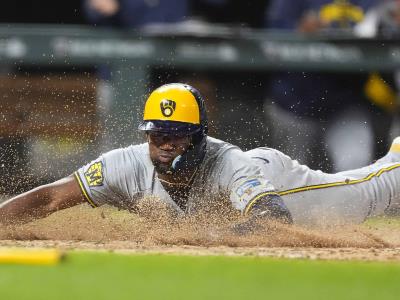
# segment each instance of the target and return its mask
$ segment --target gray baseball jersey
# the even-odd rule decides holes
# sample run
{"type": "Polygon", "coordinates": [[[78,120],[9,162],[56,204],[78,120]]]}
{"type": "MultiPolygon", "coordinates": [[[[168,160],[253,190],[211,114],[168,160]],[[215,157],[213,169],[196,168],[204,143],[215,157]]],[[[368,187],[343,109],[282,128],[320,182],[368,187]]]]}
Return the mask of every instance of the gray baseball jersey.
{"type": "MultiPolygon", "coordinates": [[[[146,195],[156,196],[170,205],[177,211],[183,213],[180,207],[174,202],[161,183],[150,159],[148,143],[112,150],[78,170],[75,175],[86,198],[92,206],[98,206],[106,203],[126,209],[133,209],[138,202],[146,195]]],[[[207,206],[217,206],[225,200],[229,201],[234,208],[246,214],[250,210],[253,203],[263,196],[270,194],[276,194],[272,185],[262,173],[260,167],[253,163],[251,159],[237,147],[230,144],[207,136],[207,148],[204,160],[199,166],[196,172],[189,195],[185,213],[192,213],[203,209],[207,206]]]]}

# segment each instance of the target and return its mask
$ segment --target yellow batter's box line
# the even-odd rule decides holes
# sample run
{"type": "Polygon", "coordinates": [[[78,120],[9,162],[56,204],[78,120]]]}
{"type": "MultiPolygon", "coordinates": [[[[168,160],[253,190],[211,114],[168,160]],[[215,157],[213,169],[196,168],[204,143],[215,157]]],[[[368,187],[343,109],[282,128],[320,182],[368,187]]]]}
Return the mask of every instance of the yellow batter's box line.
{"type": "Polygon", "coordinates": [[[54,265],[59,263],[64,257],[64,253],[57,249],[50,249],[28,248],[0,248],[0,264],[13,264],[36,265],[54,265]]]}
{"type": "Polygon", "coordinates": [[[278,195],[281,196],[306,191],[321,189],[331,187],[339,186],[352,185],[368,181],[375,177],[379,177],[382,173],[387,172],[400,167],[400,163],[396,164],[389,167],[383,168],[373,173],[372,173],[365,177],[360,179],[351,180],[347,180],[339,182],[335,182],[317,185],[307,186],[292,189],[284,191],[278,192],[278,195]]]}

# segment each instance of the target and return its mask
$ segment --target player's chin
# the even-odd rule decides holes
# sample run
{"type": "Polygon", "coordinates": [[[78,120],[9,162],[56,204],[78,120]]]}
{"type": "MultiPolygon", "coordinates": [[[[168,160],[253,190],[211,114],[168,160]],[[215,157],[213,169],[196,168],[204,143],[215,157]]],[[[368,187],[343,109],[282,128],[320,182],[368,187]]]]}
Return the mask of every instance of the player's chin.
{"type": "Polygon", "coordinates": [[[162,174],[167,174],[171,172],[171,163],[167,163],[156,160],[152,160],[154,166],[157,173],[162,174]]]}

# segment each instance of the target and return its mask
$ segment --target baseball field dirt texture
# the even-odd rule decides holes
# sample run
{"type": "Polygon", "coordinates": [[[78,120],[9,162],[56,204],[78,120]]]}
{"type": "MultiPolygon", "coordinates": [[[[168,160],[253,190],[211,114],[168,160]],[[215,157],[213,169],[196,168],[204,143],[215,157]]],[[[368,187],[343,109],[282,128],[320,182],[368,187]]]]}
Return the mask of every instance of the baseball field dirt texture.
{"type": "Polygon", "coordinates": [[[274,299],[400,299],[400,217],[372,219],[361,225],[340,225],[315,228],[291,226],[274,223],[265,223],[256,235],[236,236],[228,229],[233,219],[229,214],[179,219],[173,218],[167,209],[155,199],[148,198],[135,214],[105,206],[93,209],[86,204],[60,211],[44,219],[0,229],[0,299],[116,299],[231,299],[256,298],[274,299]],[[64,258],[48,264],[25,261],[1,262],[1,251],[22,251],[26,257],[32,256],[30,250],[44,249],[56,249],[64,258]]]}

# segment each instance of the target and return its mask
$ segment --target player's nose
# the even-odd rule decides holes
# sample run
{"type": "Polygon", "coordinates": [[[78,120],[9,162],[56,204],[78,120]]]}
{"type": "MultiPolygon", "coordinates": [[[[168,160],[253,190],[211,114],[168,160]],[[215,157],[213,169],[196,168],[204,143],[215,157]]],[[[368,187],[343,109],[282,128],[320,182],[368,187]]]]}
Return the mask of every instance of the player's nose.
{"type": "Polygon", "coordinates": [[[176,146],[173,141],[172,139],[167,138],[163,138],[163,139],[159,147],[161,149],[167,151],[169,150],[170,151],[175,149],[176,147],[176,146]]]}

